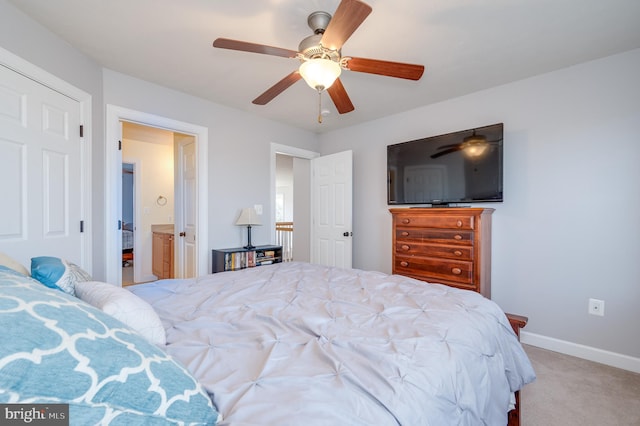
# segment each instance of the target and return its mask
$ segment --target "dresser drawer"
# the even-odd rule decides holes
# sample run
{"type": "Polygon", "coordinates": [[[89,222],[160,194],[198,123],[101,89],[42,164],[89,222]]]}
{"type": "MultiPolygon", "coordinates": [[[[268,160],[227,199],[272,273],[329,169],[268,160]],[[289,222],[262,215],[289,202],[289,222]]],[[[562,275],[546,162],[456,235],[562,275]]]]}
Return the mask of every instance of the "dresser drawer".
{"type": "Polygon", "coordinates": [[[414,228],[398,227],[396,230],[396,240],[398,243],[403,242],[421,242],[428,243],[453,244],[472,245],[474,235],[473,231],[437,229],[431,228],[414,228]]]}
{"type": "Polygon", "coordinates": [[[473,230],[475,227],[475,223],[474,216],[464,215],[460,215],[434,216],[430,215],[420,216],[416,215],[412,216],[406,215],[398,215],[394,218],[396,227],[425,227],[432,228],[455,229],[460,229],[473,230]]]}
{"type": "Polygon", "coordinates": [[[398,240],[395,247],[396,255],[401,256],[413,256],[436,257],[472,261],[473,259],[473,248],[469,246],[442,245],[438,244],[428,244],[415,242],[401,241],[398,240]]]}
{"type": "Polygon", "coordinates": [[[402,275],[414,276],[426,281],[433,282],[452,282],[469,285],[473,284],[473,262],[469,261],[457,261],[440,258],[427,258],[406,256],[397,254],[394,261],[394,273],[402,275]]]}

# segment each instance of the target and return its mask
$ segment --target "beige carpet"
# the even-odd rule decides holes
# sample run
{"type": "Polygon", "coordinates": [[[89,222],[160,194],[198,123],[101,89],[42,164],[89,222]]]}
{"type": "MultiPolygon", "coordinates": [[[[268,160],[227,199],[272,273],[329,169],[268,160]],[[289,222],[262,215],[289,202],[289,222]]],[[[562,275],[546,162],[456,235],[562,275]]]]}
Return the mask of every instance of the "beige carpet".
{"type": "Polygon", "coordinates": [[[569,426],[573,425],[588,426],[640,426],[640,374],[635,373],[523,344],[537,374],[537,381],[526,386],[522,392],[522,405],[521,420],[522,426],[569,426]]]}

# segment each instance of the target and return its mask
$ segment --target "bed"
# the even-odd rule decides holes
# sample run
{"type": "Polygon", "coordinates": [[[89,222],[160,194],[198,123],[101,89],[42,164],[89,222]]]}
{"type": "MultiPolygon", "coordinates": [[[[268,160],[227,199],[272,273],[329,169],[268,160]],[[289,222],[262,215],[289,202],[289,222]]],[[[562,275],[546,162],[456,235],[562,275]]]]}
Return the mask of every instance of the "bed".
{"type": "Polygon", "coordinates": [[[231,272],[225,272],[188,280],[166,280],[131,287],[131,292],[149,303],[159,315],[166,331],[166,351],[185,365],[204,386],[223,418],[221,425],[298,425],[303,424],[400,425],[505,425],[515,391],[534,379],[535,374],[507,318],[497,305],[476,293],[381,273],[325,267],[300,262],[288,262],[231,272]]]}
{"type": "MultiPolygon", "coordinates": [[[[9,299],[24,298],[7,290],[30,290],[39,301],[53,301],[55,306],[73,308],[73,330],[78,332],[77,317],[99,318],[95,336],[113,337],[118,351],[136,351],[136,359],[157,359],[170,365],[177,377],[156,377],[154,371],[147,371],[141,387],[113,386],[108,394],[95,391],[123,372],[110,374],[103,380],[83,381],[72,361],[66,367],[74,381],[86,384],[79,397],[60,395],[60,388],[44,389],[44,397],[26,386],[6,369],[15,355],[0,352],[0,402],[71,401],[70,419],[91,414],[86,406],[99,407],[100,418],[128,419],[127,415],[162,420],[159,424],[215,424],[222,426],[268,425],[444,425],[506,425],[515,393],[536,376],[506,316],[496,304],[475,293],[376,272],[323,267],[305,263],[289,262],[189,279],[170,279],[123,288],[83,279],[64,289],[38,285],[39,280],[0,269],[0,328],[17,330],[10,336],[24,352],[31,354],[44,350],[42,339],[25,339],[25,327],[33,324],[6,314],[9,299]],[[157,408],[158,401],[173,401],[173,409],[157,408]],[[144,400],[155,401],[151,408],[139,407],[144,400]],[[177,389],[162,388],[178,383],[177,389]]],[[[117,358],[101,343],[101,349],[77,358],[77,342],[69,349],[58,343],[52,345],[84,365],[105,365],[118,370],[117,358]]],[[[31,358],[27,371],[37,370],[31,358]]],[[[64,376],[68,371],[57,369],[55,374],[64,376]]]]}

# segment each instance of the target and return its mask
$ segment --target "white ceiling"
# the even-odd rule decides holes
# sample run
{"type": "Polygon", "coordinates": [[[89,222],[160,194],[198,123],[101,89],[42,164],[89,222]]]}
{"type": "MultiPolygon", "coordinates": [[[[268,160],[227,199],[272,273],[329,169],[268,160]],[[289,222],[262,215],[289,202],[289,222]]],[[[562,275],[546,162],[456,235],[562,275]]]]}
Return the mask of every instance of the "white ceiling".
{"type": "Polygon", "coordinates": [[[419,82],[348,71],[343,72],[341,79],[356,109],[350,113],[338,115],[328,96],[323,96],[323,105],[331,111],[322,124],[317,123],[318,95],[301,80],[264,106],[253,105],[251,101],[297,67],[299,62],[293,59],[212,48],[213,39],[223,37],[297,50],[299,41],[312,33],[306,22],[308,14],[317,10],[334,12],[340,0],[9,0],[17,7],[105,67],[120,72],[267,118],[319,133],[348,126],[609,55],[640,47],[640,0],[367,0],[374,10],[342,48],[343,55],[420,64],[427,68],[419,82]]]}

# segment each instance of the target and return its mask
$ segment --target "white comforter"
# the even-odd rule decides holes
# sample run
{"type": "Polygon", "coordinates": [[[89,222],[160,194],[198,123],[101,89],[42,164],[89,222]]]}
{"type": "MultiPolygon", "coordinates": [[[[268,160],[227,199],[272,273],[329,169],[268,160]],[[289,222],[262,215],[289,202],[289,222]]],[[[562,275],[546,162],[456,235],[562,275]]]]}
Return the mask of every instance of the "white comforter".
{"type": "Polygon", "coordinates": [[[331,268],[293,262],[215,274],[191,280],[166,280],[132,287],[134,293],[151,303],[161,317],[167,333],[167,351],[190,369],[206,388],[224,419],[221,425],[437,425],[506,425],[511,393],[534,379],[534,372],[506,317],[497,305],[476,293],[375,272],[331,268]]]}

